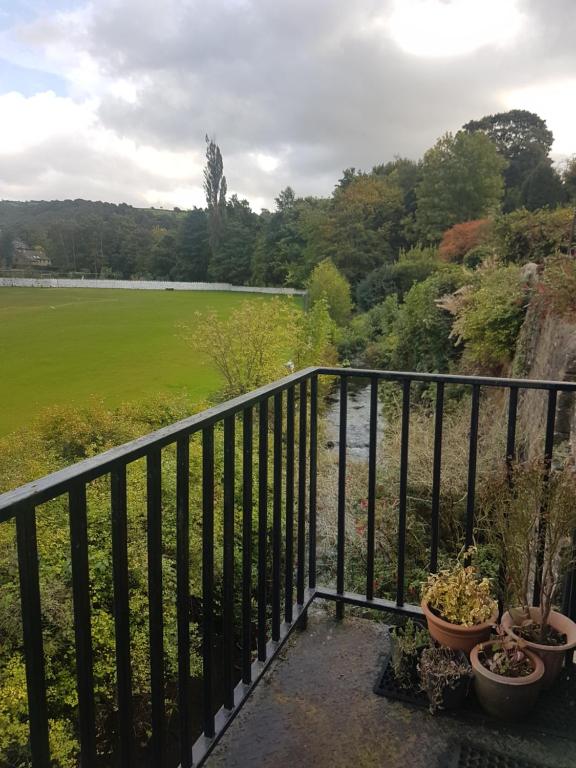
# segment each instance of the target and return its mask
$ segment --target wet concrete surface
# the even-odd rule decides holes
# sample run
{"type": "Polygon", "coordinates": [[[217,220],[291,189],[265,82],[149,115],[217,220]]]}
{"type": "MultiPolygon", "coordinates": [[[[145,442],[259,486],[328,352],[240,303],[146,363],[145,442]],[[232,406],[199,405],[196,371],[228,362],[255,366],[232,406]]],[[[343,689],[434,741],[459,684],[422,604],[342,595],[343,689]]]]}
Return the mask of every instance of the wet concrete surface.
{"type": "Polygon", "coordinates": [[[446,768],[456,765],[453,741],[465,739],[477,745],[555,768],[576,768],[576,742],[533,732],[520,736],[518,731],[461,722],[445,715],[432,717],[427,711],[377,696],[372,689],[388,648],[387,630],[382,623],[348,616],[338,624],[332,615],[316,608],[310,615],[307,629],[295,633],[236,718],[206,763],[209,768],[282,768],[286,767],[325,768],[446,768]]]}

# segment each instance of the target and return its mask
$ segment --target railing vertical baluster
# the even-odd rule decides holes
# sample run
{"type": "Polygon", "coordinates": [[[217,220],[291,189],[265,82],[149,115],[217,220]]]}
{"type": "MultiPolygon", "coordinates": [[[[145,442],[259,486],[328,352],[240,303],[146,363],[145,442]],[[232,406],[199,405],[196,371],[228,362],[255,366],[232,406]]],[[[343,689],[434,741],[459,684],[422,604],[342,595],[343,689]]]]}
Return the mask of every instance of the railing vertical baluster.
{"type": "Polygon", "coordinates": [[[126,476],[126,465],[120,464],[111,470],[112,542],[114,597],[114,607],[118,712],[119,761],[122,766],[132,766],[134,758],[132,688],[130,641],[130,627],[128,575],[127,525],[126,476]]]}
{"type": "MultiPolygon", "coordinates": [[[[346,493],[346,465],[347,421],[347,400],[348,384],[346,375],[341,375],[340,382],[339,436],[338,488],[337,513],[337,590],[338,594],[344,594],[345,539],[345,515],[346,493]]],[[[344,603],[339,601],[336,605],[336,619],[341,620],[344,615],[344,603]]]]}
{"type": "MultiPolygon", "coordinates": [[[[570,591],[569,589],[570,595],[567,605],[566,615],[574,621],[576,621],[576,532],[575,530],[572,540],[572,553],[573,557],[572,561],[573,563],[569,577],[570,591]]],[[[572,652],[572,662],[574,658],[574,656],[572,652]]]]}
{"type": "Polygon", "coordinates": [[[189,437],[185,435],[177,440],[176,524],[176,560],[177,582],[177,621],[178,643],[178,710],[180,729],[180,758],[181,768],[192,768],[192,745],[190,695],[190,611],[189,578],[189,437]]]}
{"type": "Polygon", "coordinates": [[[26,671],[30,744],[34,768],[50,768],[50,760],[44,654],[43,645],[36,524],[35,509],[27,506],[16,512],[16,525],[24,652],[26,671]]]}
{"type": "Polygon", "coordinates": [[[518,397],[518,387],[511,387],[509,394],[507,433],[506,458],[506,463],[509,482],[511,480],[512,467],[516,454],[516,429],[517,419],[518,397]]]}
{"type": "Polygon", "coordinates": [[[228,416],[224,421],[224,524],[223,601],[224,667],[223,671],[224,685],[224,706],[228,709],[233,709],[234,703],[234,488],[235,458],[235,416],[228,416]]]}
{"type": "Polygon", "coordinates": [[[469,445],[468,468],[467,497],[465,537],[465,544],[467,548],[473,544],[474,534],[475,490],[476,480],[477,454],[478,430],[480,391],[480,385],[474,384],[472,388],[471,418],[470,423],[469,445]]]}
{"type": "Polygon", "coordinates": [[[87,525],[86,485],[79,481],[74,483],[69,492],[69,515],[75,638],[77,687],[79,711],[79,727],[81,750],[81,763],[83,768],[92,768],[96,762],[95,718],[94,695],[93,661],[89,583],[87,525]]]}
{"type": "Polygon", "coordinates": [[[310,442],[309,453],[310,469],[309,494],[309,588],[316,588],[316,543],[317,523],[316,519],[317,509],[317,433],[318,411],[318,378],[316,374],[311,377],[310,400],[310,442]]]}
{"type": "Polygon", "coordinates": [[[293,549],[294,527],[294,452],[295,448],[294,435],[295,390],[292,386],[287,393],[286,426],[286,519],[285,562],[285,605],[284,616],[286,622],[291,623],[293,616],[293,549]]]}
{"type": "MultiPolygon", "coordinates": [[[[506,451],[506,465],[507,481],[510,488],[513,484],[513,466],[516,455],[516,434],[518,399],[518,387],[510,387],[509,393],[508,404],[507,434],[506,451]]],[[[505,564],[502,560],[499,564],[498,577],[498,595],[499,613],[502,614],[504,607],[504,603],[506,591],[506,568],[505,564]]]]}
{"type": "Polygon", "coordinates": [[[298,457],[298,512],[297,533],[298,537],[297,546],[297,603],[302,605],[304,601],[305,577],[306,529],[306,466],[307,448],[306,444],[307,436],[307,380],[300,382],[299,395],[299,434],[298,457]]]}
{"type": "MultiPolygon", "coordinates": [[[[562,613],[574,620],[576,612],[576,530],[574,530],[572,535],[571,552],[571,564],[568,571],[565,575],[563,589],[562,613]]],[[[571,658],[573,655],[573,651],[567,652],[571,658]]]]}
{"type": "Polygon", "coordinates": [[[262,400],[259,406],[259,474],[258,481],[259,485],[258,492],[258,642],[258,658],[261,662],[267,659],[266,643],[266,624],[267,592],[266,588],[267,570],[267,516],[268,494],[268,400],[262,400]]]}
{"type": "Polygon", "coordinates": [[[150,672],[152,715],[151,755],[153,764],[161,768],[163,761],[165,721],[164,696],[164,642],[162,578],[162,510],[161,487],[161,449],[153,449],[147,456],[147,528],[149,619],[150,653],[150,672]]]}
{"type": "Polygon", "coordinates": [[[245,684],[251,683],[251,659],[252,631],[251,612],[252,590],[252,526],[253,504],[252,454],[253,448],[253,409],[249,407],[243,411],[243,513],[242,536],[242,572],[243,576],[242,591],[242,638],[242,679],[245,684]]]}
{"type": "Polygon", "coordinates": [[[370,403],[369,432],[368,484],[367,534],[367,561],[366,584],[366,598],[371,601],[374,596],[374,568],[375,546],[375,514],[376,480],[377,440],[378,398],[378,379],[374,376],[371,380],[370,403]]]}
{"type": "Polygon", "coordinates": [[[407,378],[403,383],[402,417],[401,424],[401,445],[400,468],[398,541],[398,553],[396,602],[399,607],[404,605],[405,556],[406,536],[407,494],[408,459],[410,408],[410,391],[411,381],[407,378]]]}
{"type": "Polygon", "coordinates": [[[434,447],[433,470],[432,496],[431,517],[431,547],[430,572],[437,572],[438,563],[439,531],[440,492],[441,484],[442,446],[443,424],[444,390],[444,382],[439,382],[436,387],[435,421],[434,430],[434,447]]]}
{"type": "Polygon", "coordinates": [[[215,736],[215,725],[213,695],[213,660],[214,626],[213,616],[214,602],[214,449],[214,426],[208,426],[202,430],[202,503],[203,511],[202,546],[203,629],[202,638],[203,672],[203,711],[204,735],[209,738],[215,736]]]}
{"type": "Polygon", "coordinates": [[[274,395],[274,429],[273,452],[273,526],[272,579],[272,639],[277,642],[280,637],[281,591],[281,510],[282,488],[282,440],[283,400],[281,392],[274,395]]]}
{"type": "MultiPolygon", "coordinates": [[[[545,441],[544,452],[544,474],[543,481],[545,488],[548,483],[552,460],[554,443],[555,420],[556,416],[557,394],[557,389],[550,389],[548,393],[548,398],[545,441]]],[[[546,538],[546,524],[545,520],[546,510],[546,501],[543,501],[543,507],[540,512],[540,517],[537,535],[537,552],[533,596],[533,603],[536,607],[540,605],[540,595],[542,583],[542,573],[544,562],[546,538]]]]}

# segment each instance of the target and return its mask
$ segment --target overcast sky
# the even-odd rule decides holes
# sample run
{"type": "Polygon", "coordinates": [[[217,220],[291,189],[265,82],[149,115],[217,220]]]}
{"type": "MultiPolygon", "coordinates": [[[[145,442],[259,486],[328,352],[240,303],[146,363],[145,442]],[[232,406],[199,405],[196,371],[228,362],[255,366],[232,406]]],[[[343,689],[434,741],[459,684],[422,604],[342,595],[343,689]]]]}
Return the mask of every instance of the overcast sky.
{"type": "Polygon", "coordinates": [[[148,206],[203,206],[202,175],[205,133],[215,136],[222,149],[229,190],[249,199],[255,209],[272,206],[277,191],[289,184],[301,195],[328,195],[345,167],[367,168],[401,155],[417,159],[446,130],[456,131],[467,120],[511,108],[528,108],[546,119],[555,136],[554,156],[576,153],[576,2],[572,0],[94,0],[2,0],[0,7],[0,199],[55,199],[79,197],[148,206]]]}

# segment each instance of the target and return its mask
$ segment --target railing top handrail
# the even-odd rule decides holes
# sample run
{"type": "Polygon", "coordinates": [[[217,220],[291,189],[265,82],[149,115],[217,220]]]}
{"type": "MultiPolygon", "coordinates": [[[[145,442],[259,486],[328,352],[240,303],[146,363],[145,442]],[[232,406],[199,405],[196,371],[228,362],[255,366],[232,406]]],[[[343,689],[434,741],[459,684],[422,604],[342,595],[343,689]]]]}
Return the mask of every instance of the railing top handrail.
{"type": "Polygon", "coordinates": [[[59,470],[0,495],[0,522],[4,522],[15,515],[19,506],[30,504],[37,505],[54,498],[68,490],[75,481],[87,482],[105,474],[116,465],[130,463],[146,455],[151,448],[161,448],[174,443],[181,437],[198,431],[288,388],[292,385],[310,377],[318,369],[309,367],[245,394],[227,401],[123,444],[59,470]]]}
{"type": "Polygon", "coordinates": [[[30,504],[37,505],[56,497],[69,489],[75,481],[88,482],[106,473],[117,464],[127,464],[145,456],[151,448],[161,448],[174,443],[181,437],[198,431],[263,400],[315,374],[378,379],[393,381],[417,381],[452,384],[458,384],[576,392],[576,382],[544,381],[539,380],[423,373],[416,372],[330,367],[309,367],[269,384],[140,437],[74,464],[0,495],[0,522],[6,521],[15,515],[19,506],[30,504]]]}
{"type": "Polygon", "coordinates": [[[576,392],[576,382],[542,380],[462,375],[427,373],[400,371],[391,371],[372,369],[317,367],[314,372],[320,375],[333,375],[363,378],[376,378],[393,381],[403,381],[407,380],[437,383],[474,385],[498,387],[566,391],[576,392]]]}

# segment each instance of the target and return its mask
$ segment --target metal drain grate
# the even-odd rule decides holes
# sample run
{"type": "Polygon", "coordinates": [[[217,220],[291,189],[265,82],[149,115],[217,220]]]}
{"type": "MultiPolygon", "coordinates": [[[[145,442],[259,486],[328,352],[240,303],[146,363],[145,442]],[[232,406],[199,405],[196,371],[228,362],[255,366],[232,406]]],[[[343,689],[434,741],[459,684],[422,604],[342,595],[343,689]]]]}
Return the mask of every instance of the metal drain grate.
{"type": "Polygon", "coordinates": [[[550,768],[550,766],[545,764],[525,759],[515,755],[507,754],[496,752],[480,747],[468,742],[461,742],[457,747],[457,762],[451,762],[450,766],[454,768],[550,768]]]}

